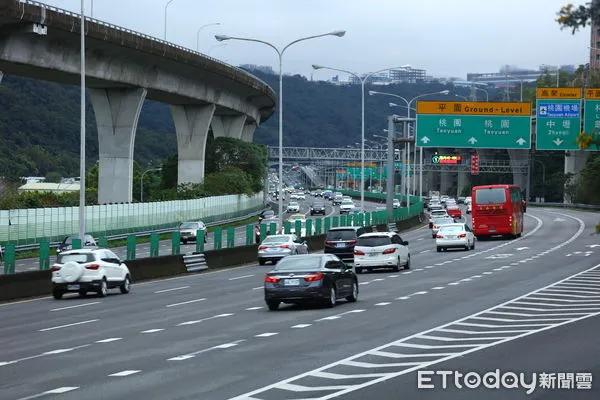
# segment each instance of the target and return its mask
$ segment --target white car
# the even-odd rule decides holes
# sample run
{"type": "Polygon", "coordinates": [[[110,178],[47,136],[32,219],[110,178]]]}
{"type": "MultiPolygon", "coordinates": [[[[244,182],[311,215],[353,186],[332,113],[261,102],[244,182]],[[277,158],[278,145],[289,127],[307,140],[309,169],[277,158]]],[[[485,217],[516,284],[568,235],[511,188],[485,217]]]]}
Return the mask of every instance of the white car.
{"type": "Polygon", "coordinates": [[[401,203],[399,199],[394,198],[393,201],[393,208],[396,209],[401,207],[401,203]]]}
{"type": "Polygon", "coordinates": [[[470,201],[466,206],[466,214],[471,214],[472,210],[472,204],[470,201]]]}
{"type": "Polygon", "coordinates": [[[305,194],[301,192],[297,192],[296,195],[296,199],[302,200],[306,200],[306,196],[305,194]]]}
{"type": "Polygon", "coordinates": [[[352,200],[343,200],[340,206],[340,214],[345,213],[349,213],[353,211],[354,211],[355,207],[352,200]]]}
{"type": "Polygon", "coordinates": [[[410,253],[407,241],[403,241],[397,232],[374,232],[362,234],[357,240],[354,250],[354,264],[356,273],[361,273],[365,268],[369,271],[376,268],[391,268],[396,272],[402,267],[406,269],[410,269],[410,253]]]}
{"type": "Polygon", "coordinates": [[[433,221],[433,225],[431,229],[432,237],[433,238],[435,239],[438,232],[441,226],[447,225],[450,224],[454,224],[456,221],[451,217],[435,217],[433,221]]]}
{"type": "Polygon", "coordinates": [[[287,208],[287,212],[294,213],[298,213],[300,210],[300,206],[298,202],[289,202],[287,208]]]}
{"type": "Polygon", "coordinates": [[[110,249],[83,249],[65,251],[58,255],[56,263],[52,267],[52,292],[55,299],[61,299],[66,292],[77,292],[84,297],[88,292],[95,292],[102,297],[106,297],[108,289],[117,288],[124,294],[129,293],[132,280],[128,267],[110,249]]]}
{"type": "Polygon", "coordinates": [[[444,209],[435,209],[430,212],[429,225],[430,230],[433,226],[433,222],[435,218],[440,217],[444,217],[449,216],[446,210],[444,209]]]}
{"type": "Polygon", "coordinates": [[[466,250],[473,250],[475,247],[475,237],[472,231],[467,224],[461,223],[456,223],[454,224],[442,225],[439,229],[436,235],[436,242],[437,252],[440,252],[449,248],[462,248],[466,250]]]}
{"type": "Polygon", "coordinates": [[[467,205],[472,203],[472,197],[470,196],[466,197],[464,200],[464,204],[466,204],[467,205]]]}

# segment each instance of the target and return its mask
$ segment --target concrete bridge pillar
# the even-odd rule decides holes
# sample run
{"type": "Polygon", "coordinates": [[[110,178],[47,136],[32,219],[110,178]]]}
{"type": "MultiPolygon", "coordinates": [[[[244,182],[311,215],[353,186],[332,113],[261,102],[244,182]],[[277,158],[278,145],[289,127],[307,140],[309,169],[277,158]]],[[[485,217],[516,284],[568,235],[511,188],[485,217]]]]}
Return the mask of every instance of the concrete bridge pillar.
{"type": "Polygon", "coordinates": [[[235,116],[213,116],[212,118],[211,125],[214,137],[228,137],[236,139],[241,139],[243,133],[243,129],[246,121],[246,115],[237,115],[235,116]]]}
{"type": "Polygon", "coordinates": [[[242,131],[241,140],[248,142],[252,142],[253,140],[253,136],[257,126],[256,123],[252,123],[248,124],[245,124],[242,131]]]}
{"type": "Polygon", "coordinates": [[[211,103],[210,105],[172,105],[171,110],[176,131],[178,150],[178,184],[185,183],[202,183],[205,171],[205,159],[206,141],[216,105],[211,103]]]}
{"type": "MultiPolygon", "coordinates": [[[[590,153],[582,151],[571,151],[565,153],[564,170],[564,174],[574,174],[573,179],[568,183],[573,184],[577,183],[579,176],[579,172],[584,166],[590,153]]],[[[572,203],[572,199],[565,190],[564,201],[566,203],[572,203]]]]}
{"type": "Polygon", "coordinates": [[[455,172],[451,171],[441,171],[440,176],[440,195],[441,195],[445,194],[450,195],[451,190],[454,186],[454,176],[455,172]]]}
{"type": "Polygon", "coordinates": [[[133,89],[88,89],[94,110],[98,133],[99,155],[98,203],[102,204],[132,201],[133,177],[133,160],[135,136],[139,115],[147,93],[146,89],[142,88],[133,89]]]}
{"type": "MultiPolygon", "coordinates": [[[[523,150],[519,149],[508,149],[513,178],[513,184],[519,185],[521,192],[528,192],[528,176],[525,170],[529,161],[529,150],[527,149],[523,150]]],[[[526,196],[529,197],[531,193],[526,193],[526,196]]]]}
{"type": "Polygon", "coordinates": [[[457,196],[461,196],[463,195],[463,191],[466,187],[466,189],[470,189],[471,185],[470,178],[470,173],[468,172],[459,171],[457,174],[458,174],[457,185],[457,196]]]}

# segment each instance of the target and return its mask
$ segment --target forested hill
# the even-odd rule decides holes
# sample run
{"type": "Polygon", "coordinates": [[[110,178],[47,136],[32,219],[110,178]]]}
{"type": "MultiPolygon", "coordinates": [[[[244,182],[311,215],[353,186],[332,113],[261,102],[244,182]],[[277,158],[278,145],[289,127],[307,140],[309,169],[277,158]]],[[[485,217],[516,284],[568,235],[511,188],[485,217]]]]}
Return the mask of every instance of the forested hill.
{"type": "MultiPolygon", "coordinates": [[[[79,87],[64,85],[31,79],[5,75],[0,85],[0,176],[10,177],[27,176],[45,176],[56,179],[61,176],[78,176],[79,167],[79,138],[80,132],[79,87]]],[[[360,142],[361,116],[360,85],[338,86],[323,82],[312,82],[301,76],[284,76],[284,145],[294,146],[343,147],[360,142]]],[[[161,162],[169,155],[176,154],[176,138],[172,119],[168,105],[147,100],[142,109],[135,144],[134,158],[142,165],[161,162]]],[[[404,114],[406,109],[398,108],[390,109],[388,103],[397,99],[385,96],[370,96],[366,96],[366,131],[369,136],[374,133],[381,134],[386,125],[385,117],[390,113],[404,114]]],[[[371,88],[401,95],[410,98],[422,93],[434,92],[453,88],[438,84],[408,85],[377,86],[371,88]]],[[[88,100],[86,125],[87,165],[94,165],[98,157],[98,141],[93,110],[88,100]]],[[[270,145],[278,144],[278,118],[276,113],[255,132],[255,142],[270,145]]],[[[251,71],[274,88],[278,86],[278,76],[251,71]]]]}

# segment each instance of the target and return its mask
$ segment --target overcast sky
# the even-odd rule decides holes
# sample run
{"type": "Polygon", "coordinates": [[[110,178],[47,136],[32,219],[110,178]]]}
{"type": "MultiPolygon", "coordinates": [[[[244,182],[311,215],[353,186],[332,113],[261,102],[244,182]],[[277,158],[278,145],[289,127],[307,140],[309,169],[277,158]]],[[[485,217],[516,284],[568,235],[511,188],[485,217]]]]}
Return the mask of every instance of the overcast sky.
{"type": "MultiPolygon", "coordinates": [[[[506,64],[535,69],[541,64],[584,64],[589,61],[590,27],[572,35],[570,30],[561,30],[555,21],[557,12],[567,0],[180,0],[173,0],[168,7],[167,40],[196,50],[198,29],[206,24],[217,23],[221,25],[204,27],[199,32],[201,52],[235,65],[244,64],[271,65],[276,71],[278,60],[275,51],[262,44],[229,40],[226,46],[212,47],[219,44],[214,38],[215,34],[253,38],[270,42],[280,48],[299,38],[339,30],[347,30],[345,37],[326,37],[295,44],[286,51],[284,58],[284,73],[310,76],[312,63],[349,70],[360,74],[386,68],[409,64],[414,68],[426,69],[428,74],[438,77],[458,77],[464,79],[468,72],[497,72],[501,66],[506,64]]],[[[160,38],[163,37],[166,0],[93,0],[95,18],[160,38]]],[[[80,0],[44,0],[49,4],[79,13],[80,0]]],[[[324,71],[314,72],[314,79],[328,79],[335,73],[324,71]]],[[[86,14],[90,15],[91,0],[85,0],[86,14]]]]}

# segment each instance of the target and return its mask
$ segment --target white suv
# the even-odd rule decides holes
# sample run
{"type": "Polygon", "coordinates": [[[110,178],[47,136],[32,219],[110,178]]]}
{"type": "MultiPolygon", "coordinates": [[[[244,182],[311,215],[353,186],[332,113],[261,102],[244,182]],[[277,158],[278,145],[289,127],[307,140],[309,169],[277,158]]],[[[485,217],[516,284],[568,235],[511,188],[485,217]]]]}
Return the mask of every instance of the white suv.
{"type": "Polygon", "coordinates": [[[52,267],[52,291],[55,299],[61,299],[65,292],[78,292],[80,296],[84,296],[91,291],[95,292],[102,297],[106,297],[108,289],[118,287],[123,294],[130,292],[131,278],[129,268],[109,249],[82,249],[66,251],[58,255],[56,263],[52,267]]]}
{"type": "Polygon", "coordinates": [[[410,253],[407,241],[403,241],[401,237],[395,232],[374,232],[364,234],[359,237],[354,248],[354,262],[356,273],[361,273],[363,269],[371,270],[375,268],[391,268],[396,272],[402,267],[406,269],[410,269],[410,253]]]}

